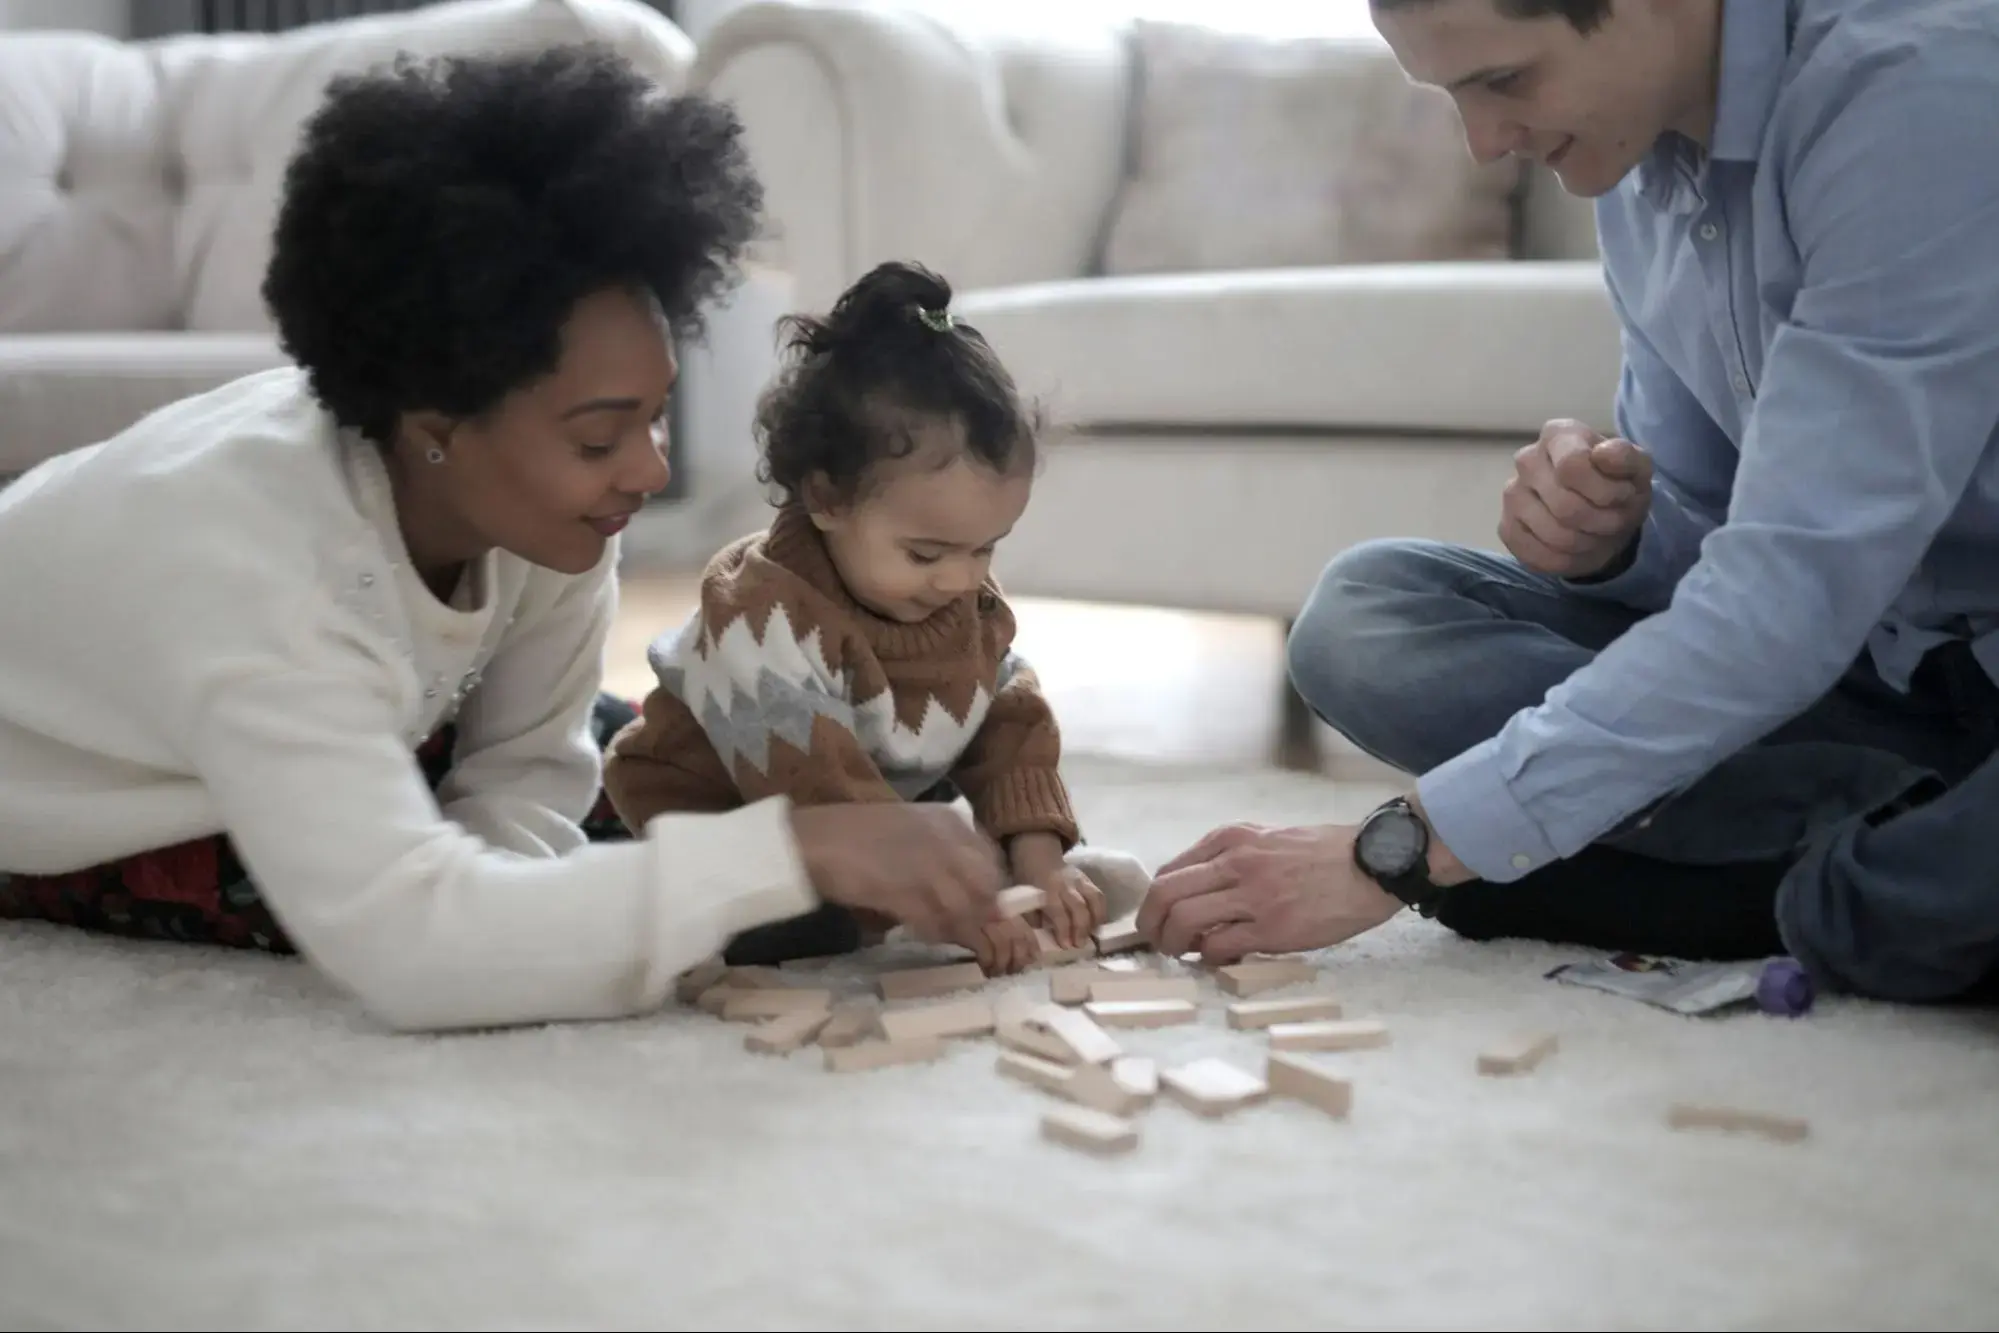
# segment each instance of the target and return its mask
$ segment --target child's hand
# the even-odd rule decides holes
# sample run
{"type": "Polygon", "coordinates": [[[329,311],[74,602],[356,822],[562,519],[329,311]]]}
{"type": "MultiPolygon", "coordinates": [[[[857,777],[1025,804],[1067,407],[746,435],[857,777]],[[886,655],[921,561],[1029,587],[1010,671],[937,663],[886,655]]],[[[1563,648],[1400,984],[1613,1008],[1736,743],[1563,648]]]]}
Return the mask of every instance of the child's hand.
{"type": "Polygon", "coordinates": [[[1032,927],[1026,918],[1012,918],[992,921],[955,942],[973,950],[980,967],[988,976],[1009,975],[1023,971],[1032,966],[1039,957],[1039,945],[1032,927]]]}
{"type": "Polygon", "coordinates": [[[1060,864],[1033,882],[1046,893],[1046,901],[1039,915],[1056,942],[1065,949],[1082,947],[1091,939],[1093,932],[1106,920],[1106,902],[1103,893],[1087,874],[1072,866],[1060,864]]]}

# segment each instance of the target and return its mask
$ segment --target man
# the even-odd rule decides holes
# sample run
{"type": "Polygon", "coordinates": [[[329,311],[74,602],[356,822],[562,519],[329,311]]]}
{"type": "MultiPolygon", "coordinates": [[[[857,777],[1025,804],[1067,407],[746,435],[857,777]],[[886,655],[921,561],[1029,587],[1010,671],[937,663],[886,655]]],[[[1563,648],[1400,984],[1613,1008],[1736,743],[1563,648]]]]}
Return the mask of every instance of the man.
{"type": "Polygon", "coordinates": [[[1964,998],[1999,970],[1999,274],[1999,0],[1373,0],[1375,23],[1410,77],[1454,96],[1476,158],[1534,157],[1595,205],[1607,284],[1624,333],[1614,439],[1559,421],[1518,454],[1498,532],[1510,558],[1427,542],[1365,543],[1332,561],[1289,644],[1294,682],[1320,715],[1364,748],[1417,776],[1413,795],[1354,826],[1219,829],[1163,868],[1139,922],[1159,949],[1220,958],[1330,946],[1413,906],[1470,937],[1521,936],[1702,958],[1794,953],[1823,987],[1912,1002],[1964,998]]]}

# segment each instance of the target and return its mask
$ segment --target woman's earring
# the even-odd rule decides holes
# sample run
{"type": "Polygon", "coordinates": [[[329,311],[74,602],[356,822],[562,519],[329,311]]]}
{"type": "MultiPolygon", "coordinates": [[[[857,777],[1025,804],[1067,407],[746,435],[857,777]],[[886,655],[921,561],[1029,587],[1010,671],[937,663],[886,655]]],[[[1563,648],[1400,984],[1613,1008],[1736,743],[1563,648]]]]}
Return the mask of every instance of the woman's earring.
{"type": "Polygon", "coordinates": [[[439,465],[445,462],[446,456],[441,448],[432,445],[426,455],[426,460],[433,465],[439,465]]]}

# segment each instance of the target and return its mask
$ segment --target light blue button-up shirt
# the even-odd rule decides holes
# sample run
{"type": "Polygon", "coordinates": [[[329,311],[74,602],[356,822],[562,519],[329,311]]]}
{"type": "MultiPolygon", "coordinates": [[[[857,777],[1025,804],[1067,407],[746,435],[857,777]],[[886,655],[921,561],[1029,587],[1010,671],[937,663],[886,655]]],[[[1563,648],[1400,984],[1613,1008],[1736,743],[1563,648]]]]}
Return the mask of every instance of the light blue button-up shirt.
{"type": "Polygon", "coordinates": [[[1489,741],[1421,776],[1416,787],[1441,841],[1480,878],[1503,883],[1585,847],[1810,706],[1866,651],[1887,684],[1904,689],[1923,652],[1950,636],[1969,637],[1984,668],[1999,679],[1999,195],[1999,0],[1726,0],[1711,152],[1672,134],[1596,207],[1607,284],[1626,333],[1616,429],[1654,455],[1655,491],[1633,566],[1609,581],[1575,589],[1652,613],[1489,741]]]}

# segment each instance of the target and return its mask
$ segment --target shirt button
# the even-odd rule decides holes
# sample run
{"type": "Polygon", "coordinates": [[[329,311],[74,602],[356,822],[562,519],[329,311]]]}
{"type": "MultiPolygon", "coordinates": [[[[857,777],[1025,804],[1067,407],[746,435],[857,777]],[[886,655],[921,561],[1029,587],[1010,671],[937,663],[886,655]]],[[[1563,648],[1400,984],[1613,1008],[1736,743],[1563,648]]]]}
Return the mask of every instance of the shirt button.
{"type": "Polygon", "coordinates": [[[1732,384],[1736,392],[1740,395],[1746,395],[1749,391],[1749,384],[1745,376],[1738,372],[1732,376],[1732,384]]]}
{"type": "Polygon", "coordinates": [[[1702,225],[1699,233],[1702,239],[1712,241],[1720,235],[1720,228],[1715,224],[1710,222],[1702,225]]]}
{"type": "Polygon", "coordinates": [[[1515,869],[1524,870],[1530,868],[1533,859],[1528,855],[1523,853],[1516,853],[1511,858],[1511,864],[1515,869]]]}

